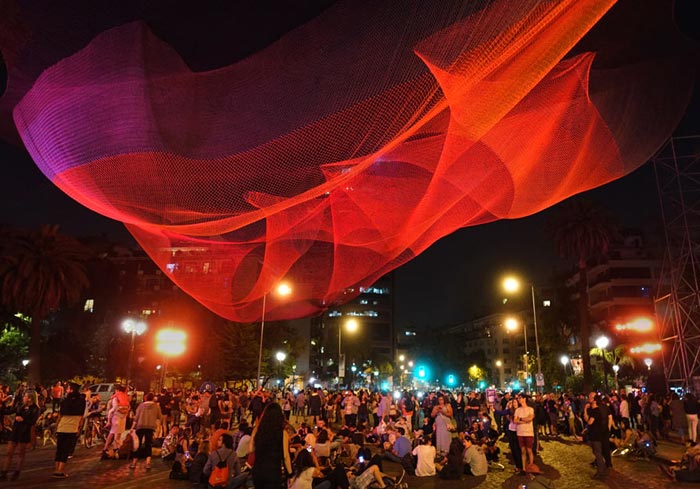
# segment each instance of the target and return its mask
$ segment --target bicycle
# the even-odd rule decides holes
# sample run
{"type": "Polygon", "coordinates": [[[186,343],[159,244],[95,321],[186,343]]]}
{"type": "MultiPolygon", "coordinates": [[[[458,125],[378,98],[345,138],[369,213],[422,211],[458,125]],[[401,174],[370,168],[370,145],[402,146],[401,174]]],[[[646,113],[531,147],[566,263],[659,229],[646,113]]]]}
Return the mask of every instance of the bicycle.
{"type": "Polygon", "coordinates": [[[100,416],[92,416],[88,417],[84,435],[83,442],[85,448],[92,448],[95,444],[95,439],[100,439],[103,443],[105,440],[103,422],[100,416]]]}

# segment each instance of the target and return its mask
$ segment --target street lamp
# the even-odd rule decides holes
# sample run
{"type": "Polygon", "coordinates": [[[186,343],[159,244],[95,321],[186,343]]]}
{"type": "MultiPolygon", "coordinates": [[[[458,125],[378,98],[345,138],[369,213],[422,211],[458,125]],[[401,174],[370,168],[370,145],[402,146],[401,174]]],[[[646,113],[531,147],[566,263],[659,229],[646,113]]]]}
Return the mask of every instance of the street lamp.
{"type": "MultiPolygon", "coordinates": [[[[542,375],[540,354],[538,337],[537,316],[534,285],[530,283],[533,317],[533,323],[535,334],[536,350],[536,354],[538,373],[538,380],[542,380],[542,375]]],[[[510,277],[506,277],[503,282],[503,287],[506,292],[511,293],[516,293],[520,288],[520,280],[517,278],[512,276],[510,277]]],[[[526,356],[527,354],[527,343],[526,346],[526,356]]]]}
{"type": "MultiPolygon", "coordinates": [[[[257,374],[257,388],[261,387],[261,369],[262,357],[263,341],[265,320],[266,306],[266,299],[268,294],[266,292],[263,296],[262,306],[261,325],[261,329],[259,349],[258,365],[257,374]]],[[[285,283],[280,283],[276,290],[277,294],[284,297],[290,295],[292,291],[291,287],[285,283]]]]}
{"type": "Polygon", "coordinates": [[[618,374],[620,367],[618,364],[614,364],[612,367],[613,371],[614,371],[615,383],[615,387],[616,391],[619,391],[618,374]]]}
{"type": "Polygon", "coordinates": [[[607,393],[608,389],[608,374],[606,353],[606,349],[609,344],[609,339],[604,335],[597,338],[595,343],[597,347],[601,350],[603,359],[604,374],[605,390],[607,393]]]}
{"type": "Polygon", "coordinates": [[[163,355],[164,359],[162,368],[160,369],[161,373],[160,388],[164,386],[166,375],[168,357],[171,357],[181,355],[185,350],[185,345],[186,335],[184,331],[171,328],[166,328],[159,331],[156,335],[156,350],[163,355]]]}
{"type": "Polygon", "coordinates": [[[651,358],[646,358],[645,360],[644,358],[644,363],[648,368],[649,372],[651,368],[653,362],[651,358]]]}
{"type": "Polygon", "coordinates": [[[277,351],[279,352],[276,352],[275,357],[278,362],[278,375],[282,376],[282,368],[281,366],[287,356],[285,352],[281,351],[277,351]]]}
{"type": "Polygon", "coordinates": [[[345,369],[342,352],[342,330],[344,326],[347,331],[352,333],[358,330],[359,324],[357,320],[353,319],[348,319],[344,324],[340,322],[338,324],[338,387],[340,386],[341,382],[344,377],[344,371],[345,369]]]}
{"type": "MultiPolygon", "coordinates": [[[[524,364],[524,368],[526,384],[529,391],[530,383],[526,382],[529,378],[528,357],[527,338],[527,334],[526,323],[523,323],[524,347],[524,353],[523,358],[524,364]]],[[[517,328],[519,324],[516,318],[510,317],[506,319],[505,324],[506,329],[510,332],[514,332],[517,328]]]]}
{"type": "Polygon", "coordinates": [[[146,331],[147,327],[145,322],[131,319],[127,319],[122,322],[121,328],[124,332],[131,335],[131,345],[129,358],[127,368],[127,374],[126,379],[127,391],[130,384],[133,358],[135,343],[135,335],[142,335],[146,331]]]}

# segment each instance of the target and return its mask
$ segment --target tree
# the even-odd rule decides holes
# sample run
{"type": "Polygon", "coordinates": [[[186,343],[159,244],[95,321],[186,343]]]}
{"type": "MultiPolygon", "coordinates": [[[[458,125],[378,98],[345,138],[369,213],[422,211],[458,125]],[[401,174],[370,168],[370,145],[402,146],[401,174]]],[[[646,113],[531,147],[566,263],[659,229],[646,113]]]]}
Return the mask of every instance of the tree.
{"type": "Polygon", "coordinates": [[[29,356],[29,383],[40,382],[41,372],[40,359],[42,324],[47,315],[61,306],[75,304],[81,297],[82,291],[89,285],[85,267],[90,252],[75,239],[59,233],[58,226],[43,226],[39,231],[11,231],[6,233],[0,249],[1,300],[4,304],[31,317],[29,356]]]}
{"type": "Polygon", "coordinates": [[[610,242],[618,237],[619,233],[612,217],[604,208],[597,204],[580,199],[570,199],[562,204],[559,209],[559,213],[550,224],[549,231],[559,255],[575,261],[579,270],[578,289],[579,335],[583,365],[583,387],[588,392],[592,387],[590,352],[590,327],[588,307],[588,289],[587,276],[589,260],[605,255],[608,250],[610,242]]]}

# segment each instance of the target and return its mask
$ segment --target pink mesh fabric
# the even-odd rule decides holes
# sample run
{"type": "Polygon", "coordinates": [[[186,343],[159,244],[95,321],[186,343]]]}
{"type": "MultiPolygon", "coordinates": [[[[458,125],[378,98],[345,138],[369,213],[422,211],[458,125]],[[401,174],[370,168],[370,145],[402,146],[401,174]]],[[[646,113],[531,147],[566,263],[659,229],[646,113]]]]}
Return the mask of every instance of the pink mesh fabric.
{"type": "Polygon", "coordinates": [[[305,317],[347,300],[457,228],[533,214],[570,196],[620,177],[644,163],[677,123],[687,102],[693,78],[680,69],[672,84],[658,76],[659,62],[672,70],[689,62],[686,52],[596,70],[594,52],[586,51],[566,56],[614,3],[600,0],[518,1],[499,0],[491,2],[372,2],[359,9],[354,2],[339,3],[259,53],[222,69],[193,74],[177,53],[140,22],[127,23],[101,33],[81,49],[43,71],[13,110],[16,127],[38,166],[64,192],[95,211],[124,222],[142,246],[175,283],[213,311],[235,321],[259,320],[262,300],[282,280],[290,282],[294,294],[284,299],[268,295],[266,316],[271,319],[305,317]]]}

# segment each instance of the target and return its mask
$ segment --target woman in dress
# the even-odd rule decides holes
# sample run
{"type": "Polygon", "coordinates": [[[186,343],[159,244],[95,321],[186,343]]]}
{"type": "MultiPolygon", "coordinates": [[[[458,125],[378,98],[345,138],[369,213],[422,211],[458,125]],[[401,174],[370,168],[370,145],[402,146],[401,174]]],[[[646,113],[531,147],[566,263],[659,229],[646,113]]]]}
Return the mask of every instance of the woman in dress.
{"type": "Polygon", "coordinates": [[[453,414],[453,411],[451,405],[446,403],[444,398],[441,394],[438,398],[438,403],[433,409],[431,415],[435,419],[434,427],[436,438],[436,450],[442,454],[446,454],[449,450],[451,442],[451,434],[449,428],[453,414]]]}
{"type": "Polygon", "coordinates": [[[15,470],[10,479],[15,480],[18,478],[23,466],[27,447],[32,442],[31,438],[32,428],[36,423],[40,415],[36,391],[25,391],[22,399],[22,403],[17,405],[15,412],[15,418],[11,436],[9,442],[5,461],[0,474],[0,480],[6,480],[16,449],[18,457],[15,470]]]}

